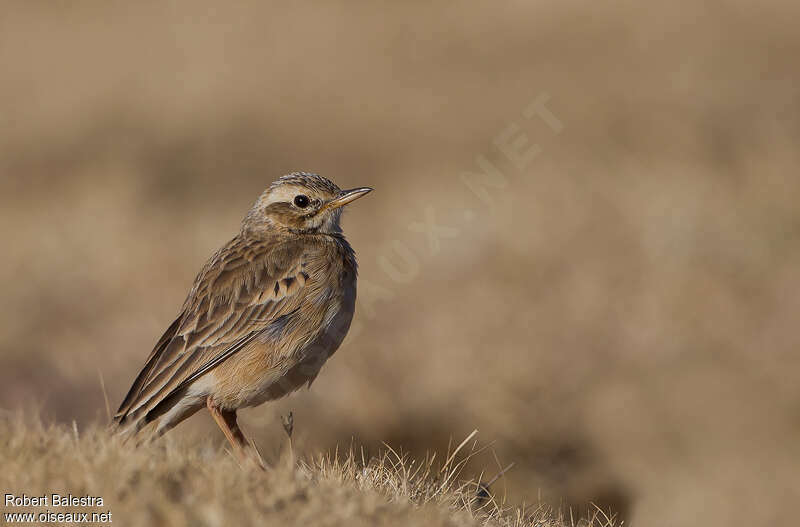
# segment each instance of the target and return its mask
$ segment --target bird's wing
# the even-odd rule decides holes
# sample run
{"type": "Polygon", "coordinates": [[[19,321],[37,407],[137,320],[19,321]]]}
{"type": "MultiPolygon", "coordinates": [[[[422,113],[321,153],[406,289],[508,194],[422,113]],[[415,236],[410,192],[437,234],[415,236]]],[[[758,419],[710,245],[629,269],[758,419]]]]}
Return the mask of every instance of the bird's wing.
{"type": "Polygon", "coordinates": [[[117,423],[124,423],[129,416],[149,410],[173,393],[248,345],[282,317],[298,310],[308,292],[307,253],[299,243],[246,242],[238,236],[216,253],[204,267],[196,279],[180,315],[159,340],[115,416],[117,423]]]}

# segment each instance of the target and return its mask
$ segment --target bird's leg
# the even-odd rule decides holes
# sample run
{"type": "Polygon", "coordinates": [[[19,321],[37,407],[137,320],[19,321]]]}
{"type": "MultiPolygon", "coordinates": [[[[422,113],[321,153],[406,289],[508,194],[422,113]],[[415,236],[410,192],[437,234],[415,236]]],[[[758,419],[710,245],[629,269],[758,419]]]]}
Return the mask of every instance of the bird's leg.
{"type": "Polygon", "coordinates": [[[290,467],[294,467],[294,459],[292,439],[293,427],[293,412],[290,411],[287,416],[281,416],[281,420],[285,431],[288,437],[288,462],[290,467]]]}
{"type": "Polygon", "coordinates": [[[238,425],[237,420],[236,411],[222,410],[214,404],[210,395],[207,399],[206,404],[210,413],[235,451],[241,462],[245,462],[249,459],[254,459],[262,469],[264,467],[264,463],[257,451],[252,452],[250,445],[238,425]]]}
{"type": "Polygon", "coordinates": [[[228,414],[231,413],[222,410],[214,404],[210,395],[205,402],[210,413],[235,451],[239,454],[244,447],[243,437],[236,422],[235,412],[232,419],[228,414]],[[238,433],[235,433],[230,424],[231,420],[238,433]]]}

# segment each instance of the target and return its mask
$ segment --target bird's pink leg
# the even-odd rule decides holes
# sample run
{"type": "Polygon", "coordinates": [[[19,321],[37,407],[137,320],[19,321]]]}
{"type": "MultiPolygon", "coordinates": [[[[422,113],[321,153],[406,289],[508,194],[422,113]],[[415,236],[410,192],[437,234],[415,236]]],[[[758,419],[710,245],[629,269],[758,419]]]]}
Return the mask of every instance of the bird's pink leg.
{"type": "Polygon", "coordinates": [[[236,411],[223,410],[214,404],[211,395],[206,399],[206,405],[210,413],[242,462],[254,459],[263,470],[265,464],[257,452],[252,451],[251,446],[239,427],[237,421],[236,411]]]}

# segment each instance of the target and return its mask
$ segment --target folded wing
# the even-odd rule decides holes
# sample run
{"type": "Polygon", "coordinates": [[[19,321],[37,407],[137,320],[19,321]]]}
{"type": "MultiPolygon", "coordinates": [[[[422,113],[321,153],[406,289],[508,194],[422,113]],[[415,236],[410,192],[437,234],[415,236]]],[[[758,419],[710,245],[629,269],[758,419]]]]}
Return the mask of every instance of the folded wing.
{"type": "Polygon", "coordinates": [[[215,254],[199,273],[179,315],[157,343],[114,417],[115,422],[121,425],[136,422],[142,426],[151,420],[156,408],[195,380],[247,346],[281,317],[298,309],[308,291],[309,274],[305,270],[307,256],[300,245],[291,243],[247,242],[237,237],[215,254]]]}

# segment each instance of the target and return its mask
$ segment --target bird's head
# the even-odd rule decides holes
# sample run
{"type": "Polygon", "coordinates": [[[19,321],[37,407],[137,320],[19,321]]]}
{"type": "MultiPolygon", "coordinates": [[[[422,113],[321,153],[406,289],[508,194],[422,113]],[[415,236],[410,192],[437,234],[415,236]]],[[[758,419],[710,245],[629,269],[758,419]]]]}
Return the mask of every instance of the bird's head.
{"type": "Polygon", "coordinates": [[[243,229],[257,232],[261,230],[280,230],[298,233],[323,233],[328,234],[341,232],[340,221],[343,206],[369,193],[372,189],[368,187],[361,187],[343,191],[331,181],[319,175],[306,173],[292,173],[278,179],[261,195],[243,221],[243,229]]]}

